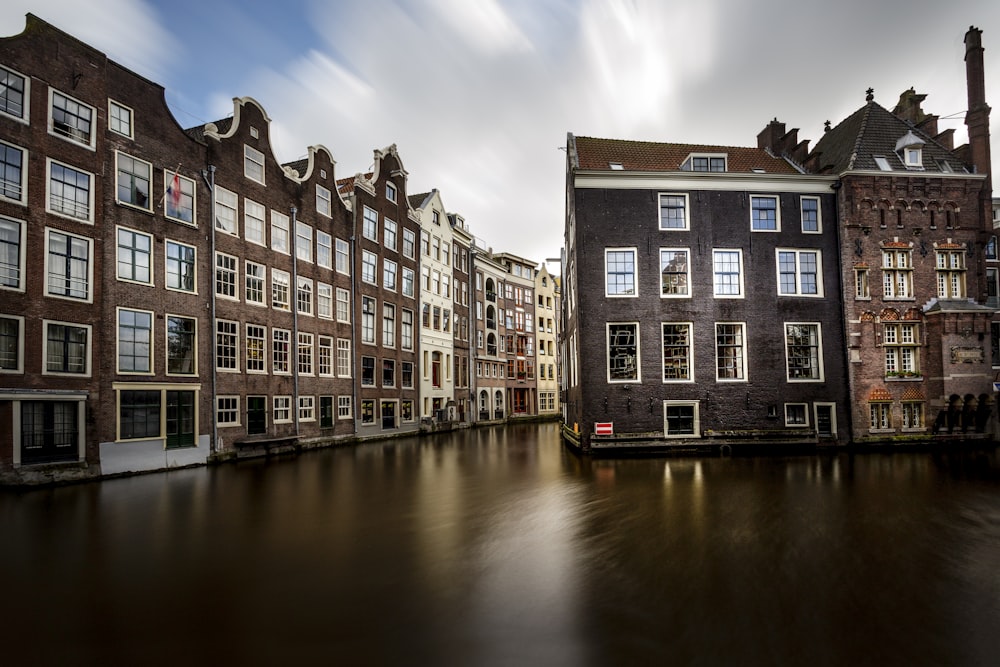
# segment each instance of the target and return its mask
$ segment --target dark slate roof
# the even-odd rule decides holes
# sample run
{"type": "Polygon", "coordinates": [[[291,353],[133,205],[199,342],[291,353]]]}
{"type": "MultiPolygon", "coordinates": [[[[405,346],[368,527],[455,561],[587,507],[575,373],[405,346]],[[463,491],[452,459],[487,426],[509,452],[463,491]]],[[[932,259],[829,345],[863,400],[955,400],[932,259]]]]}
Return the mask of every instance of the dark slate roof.
{"type": "Polygon", "coordinates": [[[824,134],[812,151],[810,157],[818,159],[815,170],[822,173],[838,173],[851,170],[880,170],[874,159],[875,155],[885,157],[893,171],[905,173],[922,171],[906,168],[896,150],[897,141],[910,131],[924,142],[922,153],[923,171],[941,173],[938,161],[945,161],[956,174],[966,172],[966,166],[955,154],[909,123],[899,118],[874,101],[870,101],[839,124],[824,134]]]}
{"type": "Polygon", "coordinates": [[[579,168],[589,170],[611,170],[610,163],[619,163],[625,171],[679,171],[682,163],[691,153],[723,153],[727,155],[727,168],[729,173],[752,173],[756,169],[772,174],[796,174],[800,172],[785,160],[758,148],[652,142],[582,137],[575,137],[579,168]]]}
{"type": "Polygon", "coordinates": [[[425,201],[432,193],[427,191],[426,193],[422,193],[413,195],[409,195],[407,198],[410,205],[410,208],[415,209],[421,208],[425,201]]]}
{"type": "Polygon", "coordinates": [[[953,299],[937,299],[924,306],[924,311],[929,314],[939,312],[994,312],[994,309],[977,303],[973,300],[953,299]]]}
{"type": "MultiPolygon", "coordinates": [[[[225,134],[232,127],[233,117],[229,117],[213,121],[213,123],[216,127],[219,134],[225,134]]],[[[205,124],[186,129],[184,132],[194,139],[201,141],[204,136],[204,128],[205,124]]]]}
{"type": "Polygon", "coordinates": [[[308,158],[301,159],[284,164],[283,166],[288,167],[296,171],[300,176],[304,176],[306,171],[308,167],[309,162],[308,158]]]}

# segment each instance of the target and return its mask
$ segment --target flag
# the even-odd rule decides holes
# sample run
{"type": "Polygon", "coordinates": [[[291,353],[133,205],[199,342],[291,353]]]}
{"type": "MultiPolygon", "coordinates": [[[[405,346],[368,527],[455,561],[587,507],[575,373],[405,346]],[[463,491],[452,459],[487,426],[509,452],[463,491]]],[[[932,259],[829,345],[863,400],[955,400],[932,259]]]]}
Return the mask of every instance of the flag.
{"type": "Polygon", "coordinates": [[[181,200],[182,190],[178,172],[174,172],[173,178],[167,188],[166,194],[169,198],[170,208],[174,213],[178,212],[181,200]]]}

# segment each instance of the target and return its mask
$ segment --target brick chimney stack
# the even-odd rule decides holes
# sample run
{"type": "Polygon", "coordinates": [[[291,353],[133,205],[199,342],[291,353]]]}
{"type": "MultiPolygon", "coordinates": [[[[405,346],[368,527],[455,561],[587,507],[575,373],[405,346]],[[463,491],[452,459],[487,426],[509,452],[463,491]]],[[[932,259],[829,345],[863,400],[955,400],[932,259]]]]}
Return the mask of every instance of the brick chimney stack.
{"type": "Polygon", "coordinates": [[[986,102],[984,63],[982,41],[982,31],[971,25],[964,39],[966,47],[965,57],[967,78],[968,104],[965,122],[968,130],[970,151],[972,162],[978,172],[987,175],[986,196],[991,196],[991,167],[989,121],[990,109],[986,102]]]}

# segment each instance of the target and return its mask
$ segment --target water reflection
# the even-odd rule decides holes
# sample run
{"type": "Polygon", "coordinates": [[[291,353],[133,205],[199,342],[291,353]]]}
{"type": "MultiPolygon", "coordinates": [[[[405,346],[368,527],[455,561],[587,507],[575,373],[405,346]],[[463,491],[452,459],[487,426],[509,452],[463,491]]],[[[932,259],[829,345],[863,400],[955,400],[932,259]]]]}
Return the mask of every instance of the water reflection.
{"type": "Polygon", "coordinates": [[[8,611],[4,635],[14,638],[10,664],[164,664],[177,662],[483,665],[732,664],[993,664],[1000,642],[1000,464],[995,453],[833,455],[771,459],[591,459],[576,456],[562,448],[554,425],[482,430],[309,453],[297,458],[251,462],[0,496],[4,544],[0,554],[8,611]]]}

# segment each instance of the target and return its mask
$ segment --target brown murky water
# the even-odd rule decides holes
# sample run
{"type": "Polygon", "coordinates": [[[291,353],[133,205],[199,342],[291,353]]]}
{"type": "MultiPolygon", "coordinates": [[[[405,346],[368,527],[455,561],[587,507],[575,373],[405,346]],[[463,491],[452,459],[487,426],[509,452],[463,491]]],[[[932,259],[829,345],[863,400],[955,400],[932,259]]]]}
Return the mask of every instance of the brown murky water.
{"type": "Polygon", "coordinates": [[[314,452],[297,458],[172,472],[57,489],[0,493],[1,664],[122,665],[177,664],[458,665],[1000,665],[1000,461],[996,453],[836,455],[766,459],[636,459],[606,461],[578,458],[561,447],[555,425],[491,429],[314,452]]]}

